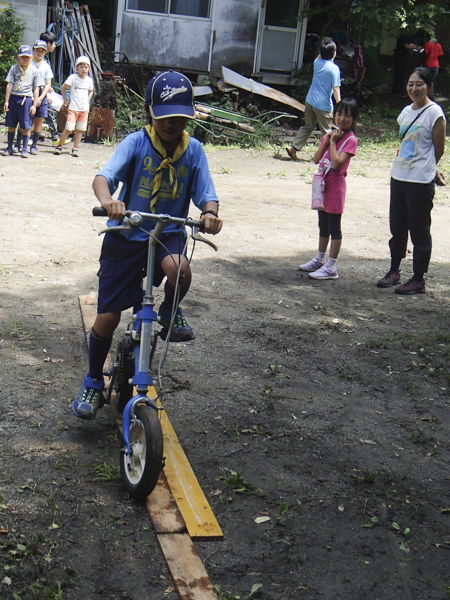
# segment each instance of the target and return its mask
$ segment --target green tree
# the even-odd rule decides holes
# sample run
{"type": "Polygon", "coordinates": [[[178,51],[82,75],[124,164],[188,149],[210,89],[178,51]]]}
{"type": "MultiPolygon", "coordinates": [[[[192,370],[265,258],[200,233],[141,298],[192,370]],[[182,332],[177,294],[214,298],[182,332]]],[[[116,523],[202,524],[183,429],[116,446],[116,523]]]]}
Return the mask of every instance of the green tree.
{"type": "Polygon", "coordinates": [[[6,84],[5,82],[7,73],[12,65],[17,62],[17,54],[23,38],[24,25],[24,21],[16,15],[15,10],[11,8],[7,8],[0,12],[0,28],[3,32],[3,37],[0,43],[0,48],[3,52],[0,56],[0,112],[3,112],[6,84]]]}
{"type": "Polygon", "coordinates": [[[314,0],[302,15],[319,20],[321,24],[321,31],[316,32],[322,37],[330,34],[330,29],[335,22],[347,24],[351,27],[353,39],[358,38],[367,45],[376,45],[382,41],[384,37],[396,36],[407,27],[411,30],[421,30],[430,35],[434,34],[436,22],[446,18],[447,0],[441,0],[374,0],[314,0]]]}

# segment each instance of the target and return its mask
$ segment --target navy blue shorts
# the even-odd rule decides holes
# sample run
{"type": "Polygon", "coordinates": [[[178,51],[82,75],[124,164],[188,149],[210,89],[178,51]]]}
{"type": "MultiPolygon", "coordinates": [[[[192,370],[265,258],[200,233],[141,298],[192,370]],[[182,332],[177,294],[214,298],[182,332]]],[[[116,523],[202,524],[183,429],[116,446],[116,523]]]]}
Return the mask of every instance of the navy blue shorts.
{"type": "MultiPolygon", "coordinates": [[[[36,113],[35,113],[34,117],[46,118],[48,115],[48,100],[46,96],[39,107],[36,107],[36,113]]],[[[40,93],[41,93],[43,88],[40,88],[40,93]]]]}
{"type": "MultiPolygon", "coordinates": [[[[98,305],[97,309],[99,314],[111,312],[122,311],[141,303],[144,293],[142,287],[142,280],[147,270],[148,242],[129,241],[118,232],[107,232],[103,241],[100,259],[100,268],[97,274],[99,278],[98,305]]],[[[166,276],[161,267],[162,260],[170,254],[182,255],[185,244],[185,238],[175,234],[160,237],[165,249],[159,243],[156,248],[155,270],[153,284],[158,287],[166,276]]]]}
{"type": "Polygon", "coordinates": [[[30,109],[33,103],[33,99],[30,97],[11,94],[9,102],[9,109],[6,113],[5,124],[6,127],[16,127],[19,123],[19,127],[24,130],[30,129],[32,124],[32,118],[30,114],[30,109]]]}

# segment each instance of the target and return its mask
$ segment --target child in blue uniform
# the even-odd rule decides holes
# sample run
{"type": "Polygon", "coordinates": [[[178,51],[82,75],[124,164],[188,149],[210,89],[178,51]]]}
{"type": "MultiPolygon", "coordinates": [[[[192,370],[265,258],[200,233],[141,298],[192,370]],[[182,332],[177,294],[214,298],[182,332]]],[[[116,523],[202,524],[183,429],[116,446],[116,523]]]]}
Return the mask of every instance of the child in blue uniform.
{"type": "Polygon", "coordinates": [[[19,125],[23,135],[23,148],[21,156],[28,159],[28,143],[32,121],[32,117],[35,113],[38,99],[39,87],[39,76],[36,68],[32,66],[31,61],[33,55],[30,45],[23,45],[19,47],[18,60],[19,62],[11,67],[6,78],[7,84],[6,88],[4,109],[6,113],[5,126],[8,127],[8,146],[2,153],[4,157],[13,154],[13,143],[16,126],[19,125]]]}
{"type": "MultiPolygon", "coordinates": [[[[193,90],[189,80],[180,73],[169,71],[153,77],[147,88],[145,105],[151,124],[140,131],[129,135],[120,143],[114,154],[94,179],[93,188],[96,196],[109,215],[108,227],[122,221],[126,211],[125,200],[129,210],[160,213],[187,218],[191,198],[200,210],[206,233],[218,234],[223,224],[218,217],[218,201],[204,152],[200,143],[184,131],[189,119],[194,117],[193,90]],[[112,197],[121,181],[123,185],[117,200],[112,197]]],[[[122,311],[141,302],[143,294],[141,282],[147,266],[148,235],[139,229],[131,231],[110,232],[105,235],[100,258],[98,306],[98,313],[90,335],[89,352],[89,371],[77,396],[72,405],[73,412],[80,418],[89,419],[95,418],[103,388],[103,366],[110,348],[113,334],[120,321],[122,311]]],[[[157,245],[154,284],[159,285],[166,276],[165,296],[158,313],[162,324],[168,327],[175,294],[175,287],[180,263],[183,276],[180,282],[178,304],[186,296],[191,282],[191,272],[183,252],[186,233],[182,227],[167,225],[161,239],[165,247],[157,245]]],[[[196,337],[178,306],[171,334],[171,341],[188,341],[196,337]]],[[[142,227],[149,231],[154,227],[154,222],[144,221],[142,227]]]]}

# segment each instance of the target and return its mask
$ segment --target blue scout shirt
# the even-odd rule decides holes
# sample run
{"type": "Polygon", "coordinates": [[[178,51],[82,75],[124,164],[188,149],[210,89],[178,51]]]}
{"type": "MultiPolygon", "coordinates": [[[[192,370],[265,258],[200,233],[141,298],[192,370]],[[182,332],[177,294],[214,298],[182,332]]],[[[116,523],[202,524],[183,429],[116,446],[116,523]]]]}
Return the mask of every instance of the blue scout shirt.
{"type": "MultiPolygon", "coordinates": [[[[161,161],[154,149],[146,133],[142,130],[127,136],[119,145],[111,158],[96,176],[103,176],[107,179],[111,196],[118,189],[119,183],[123,183],[118,199],[124,201],[127,185],[127,178],[130,162],[135,156],[134,174],[131,184],[131,190],[128,209],[149,212],[153,178],[161,161]]],[[[218,201],[206,157],[200,142],[190,137],[186,151],[173,165],[177,174],[178,185],[175,197],[173,197],[169,179],[169,169],[165,168],[163,171],[161,184],[154,212],[178,217],[187,218],[191,199],[201,211],[208,201],[218,201]]],[[[130,232],[121,232],[126,238],[136,241],[148,241],[148,235],[137,229],[130,232]]],[[[178,232],[181,228],[169,223],[164,230],[164,234],[178,232]]],[[[155,223],[147,220],[141,226],[148,232],[154,228],[155,223]]],[[[116,220],[108,220],[108,227],[118,225],[116,220]]]]}

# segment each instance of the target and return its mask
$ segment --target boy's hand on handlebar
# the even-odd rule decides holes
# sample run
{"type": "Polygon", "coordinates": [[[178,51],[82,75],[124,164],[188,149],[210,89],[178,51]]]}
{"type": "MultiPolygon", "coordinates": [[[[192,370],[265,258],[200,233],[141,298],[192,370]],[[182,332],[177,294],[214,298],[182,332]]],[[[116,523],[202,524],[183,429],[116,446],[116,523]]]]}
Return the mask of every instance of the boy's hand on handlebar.
{"type": "Polygon", "coordinates": [[[110,201],[104,201],[101,203],[103,208],[107,211],[109,218],[116,220],[121,223],[126,213],[126,208],[124,203],[118,200],[111,199],[110,201]]]}
{"type": "Polygon", "coordinates": [[[215,235],[219,233],[221,230],[223,223],[219,218],[211,214],[207,214],[202,216],[200,220],[204,222],[204,232],[206,233],[215,235]]]}

